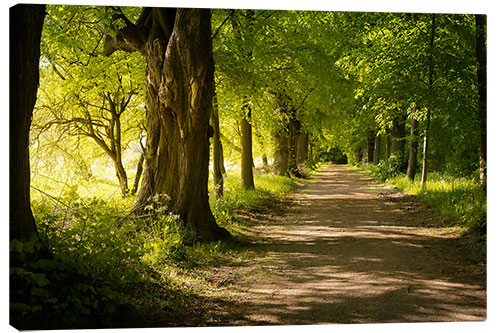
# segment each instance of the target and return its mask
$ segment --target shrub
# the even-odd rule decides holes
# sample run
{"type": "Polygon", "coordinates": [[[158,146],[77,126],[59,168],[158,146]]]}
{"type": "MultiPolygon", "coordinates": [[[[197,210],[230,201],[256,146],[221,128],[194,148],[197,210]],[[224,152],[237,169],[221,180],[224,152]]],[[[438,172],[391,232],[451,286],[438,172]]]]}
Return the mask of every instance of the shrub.
{"type": "Polygon", "coordinates": [[[407,162],[403,154],[391,155],[388,160],[382,162],[377,166],[373,169],[373,174],[377,181],[386,181],[387,179],[395,177],[401,173],[405,173],[407,166],[407,162]]]}

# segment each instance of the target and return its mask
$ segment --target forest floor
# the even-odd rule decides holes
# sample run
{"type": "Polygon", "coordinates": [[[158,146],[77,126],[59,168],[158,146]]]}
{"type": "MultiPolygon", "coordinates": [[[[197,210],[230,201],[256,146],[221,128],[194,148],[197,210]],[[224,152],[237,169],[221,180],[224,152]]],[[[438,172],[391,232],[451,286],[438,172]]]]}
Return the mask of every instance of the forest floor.
{"type": "Polygon", "coordinates": [[[223,289],[223,296],[203,318],[211,317],[210,322],[196,323],[200,325],[240,326],[245,325],[286,325],[348,323],[426,322],[445,321],[481,321],[486,319],[486,266],[471,259],[467,249],[460,240],[457,229],[444,226],[446,221],[440,214],[418,202],[415,198],[384,187],[363,174],[357,173],[346,166],[326,165],[292,195],[277,204],[271,203],[258,209],[237,212],[240,217],[260,239],[247,247],[254,255],[245,260],[229,260],[216,267],[200,272],[223,289]]]}

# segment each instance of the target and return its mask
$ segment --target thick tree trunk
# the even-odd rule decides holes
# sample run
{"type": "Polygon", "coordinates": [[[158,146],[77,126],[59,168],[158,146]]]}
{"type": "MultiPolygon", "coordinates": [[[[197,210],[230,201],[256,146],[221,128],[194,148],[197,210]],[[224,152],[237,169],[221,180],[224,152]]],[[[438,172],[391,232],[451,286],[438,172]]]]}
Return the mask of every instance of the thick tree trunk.
{"type": "Polygon", "coordinates": [[[217,96],[215,95],[213,99],[212,107],[211,112],[211,121],[214,133],[213,136],[213,170],[214,188],[214,192],[217,198],[223,197],[224,182],[224,178],[223,176],[225,172],[224,166],[223,151],[220,135],[220,131],[218,111],[218,107],[217,96]]]}
{"type": "Polygon", "coordinates": [[[380,134],[377,134],[375,137],[373,155],[373,163],[374,165],[378,165],[380,160],[380,152],[381,138],[380,134]]]}
{"type": "Polygon", "coordinates": [[[405,138],[404,140],[405,134],[405,118],[403,115],[399,115],[393,119],[392,136],[392,151],[391,155],[404,154],[405,138]]]}
{"type": "Polygon", "coordinates": [[[487,167],[486,163],[487,159],[487,126],[486,122],[487,116],[487,108],[486,104],[487,100],[487,82],[486,69],[487,65],[486,54],[486,15],[475,15],[476,29],[476,50],[477,68],[478,90],[478,109],[480,132],[480,154],[479,158],[480,164],[480,182],[485,192],[486,192],[487,182],[486,178],[487,174],[487,167]]]}
{"type": "Polygon", "coordinates": [[[247,110],[247,113],[241,120],[241,180],[243,188],[248,189],[255,189],[253,174],[253,168],[252,135],[252,127],[249,121],[251,118],[251,111],[249,106],[245,106],[244,109],[247,110]]]}
{"type": "MultiPolygon", "coordinates": [[[[110,54],[115,50],[140,51],[146,61],[146,103],[147,135],[144,177],[133,210],[142,210],[153,196],[160,194],[167,195],[170,199],[167,203],[170,210],[176,214],[204,240],[212,240],[230,237],[229,233],[217,225],[209,207],[208,196],[209,128],[209,114],[214,92],[213,75],[214,70],[211,41],[210,10],[203,9],[144,8],[136,26],[124,19],[125,27],[118,31],[116,36],[106,36],[104,46],[105,54],[110,54]]],[[[119,12],[119,18],[124,18],[119,12]]]]}
{"type": "Polygon", "coordinates": [[[10,239],[28,240],[33,234],[38,234],[30,204],[30,174],[29,151],[29,134],[33,110],[36,101],[39,77],[40,42],[45,12],[45,5],[16,5],[10,9],[10,99],[10,131],[9,135],[10,141],[9,153],[10,159],[10,183],[9,187],[10,239]]]}
{"type": "Polygon", "coordinates": [[[406,178],[413,181],[415,177],[417,164],[418,144],[418,122],[414,115],[411,120],[411,130],[409,144],[409,155],[408,166],[406,176],[406,178]]]}
{"type": "Polygon", "coordinates": [[[287,175],[288,165],[288,136],[286,131],[283,128],[282,131],[275,133],[275,145],[276,145],[274,154],[274,158],[273,173],[277,175],[283,176],[287,175]]]}

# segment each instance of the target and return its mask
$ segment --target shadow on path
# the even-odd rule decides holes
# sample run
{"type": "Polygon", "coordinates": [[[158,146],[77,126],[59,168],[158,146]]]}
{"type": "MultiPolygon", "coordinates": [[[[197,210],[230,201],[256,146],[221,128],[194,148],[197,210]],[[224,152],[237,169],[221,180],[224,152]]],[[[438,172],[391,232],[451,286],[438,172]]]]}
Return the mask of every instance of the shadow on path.
{"type": "Polygon", "coordinates": [[[485,266],[467,262],[465,250],[460,246],[455,233],[439,226],[439,215],[422,209],[405,209],[405,202],[392,202],[386,197],[377,194],[380,190],[374,182],[341,166],[327,166],[301,190],[296,196],[297,206],[281,220],[254,229],[270,241],[264,245],[266,257],[256,262],[243,263],[248,272],[240,276],[229,290],[233,292],[232,301],[227,303],[228,311],[217,325],[284,325],[338,323],[415,322],[450,321],[478,321],[486,319],[486,289],[485,266]]]}

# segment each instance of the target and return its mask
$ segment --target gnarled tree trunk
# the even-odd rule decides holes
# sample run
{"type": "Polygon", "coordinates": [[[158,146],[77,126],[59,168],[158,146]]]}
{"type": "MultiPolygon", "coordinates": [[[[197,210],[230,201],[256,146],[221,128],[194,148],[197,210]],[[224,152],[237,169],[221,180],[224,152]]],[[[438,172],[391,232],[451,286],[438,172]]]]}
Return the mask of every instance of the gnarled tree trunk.
{"type": "Polygon", "coordinates": [[[136,24],[129,21],[118,9],[112,8],[112,16],[123,20],[125,26],[116,30],[116,36],[105,36],[105,53],[110,54],[115,50],[140,51],[146,61],[146,101],[147,135],[144,177],[133,210],[143,210],[149,199],[158,194],[166,195],[171,199],[168,203],[170,210],[176,214],[204,240],[212,240],[230,237],[228,232],[217,225],[209,207],[208,189],[209,137],[209,116],[214,90],[210,11],[205,9],[144,8],[136,24]]]}

